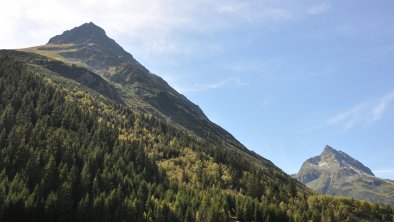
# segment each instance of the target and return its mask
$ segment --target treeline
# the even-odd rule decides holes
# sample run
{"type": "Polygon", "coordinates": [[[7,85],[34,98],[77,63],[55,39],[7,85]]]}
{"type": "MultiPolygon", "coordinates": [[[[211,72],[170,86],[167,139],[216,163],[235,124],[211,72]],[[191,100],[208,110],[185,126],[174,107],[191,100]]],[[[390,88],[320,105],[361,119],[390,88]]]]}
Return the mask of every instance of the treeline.
{"type": "Polygon", "coordinates": [[[0,221],[237,221],[361,221],[392,221],[392,211],[390,207],[350,199],[311,195],[308,190],[300,186],[297,182],[267,168],[259,167],[253,160],[235,150],[205,142],[148,115],[137,114],[122,105],[97,100],[88,93],[49,82],[40,75],[32,72],[29,66],[5,56],[0,57],[0,221]]]}

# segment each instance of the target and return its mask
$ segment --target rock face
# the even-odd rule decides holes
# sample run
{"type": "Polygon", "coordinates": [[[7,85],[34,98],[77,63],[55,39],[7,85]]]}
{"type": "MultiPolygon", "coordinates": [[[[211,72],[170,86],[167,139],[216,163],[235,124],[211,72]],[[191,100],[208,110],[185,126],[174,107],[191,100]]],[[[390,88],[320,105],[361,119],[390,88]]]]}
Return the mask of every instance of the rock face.
{"type": "Polygon", "coordinates": [[[313,182],[320,177],[323,173],[334,172],[338,172],[342,175],[351,176],[368,176],[373,177],[374,175],[371,170],[360,162],[345,153],[341,151],[338,151],[327,145],[321,155],[311,158],[305,161],[302,166],[301,169],[297,175],[297,179],[303,183],[308,184],[313,182]]]}
{"type": "MultiPolygon", "coordinates": [[[[141,75],[149,73],[147,69],[134,59],[132,55],[126,51],[112,39],[108,37],[103,29],[91,22],[90,22],[66,31],[59,35],[53,37],[49,40],[48,44],[40,48],[41,49],[53,51],[59,51],[59,55],[63,56],[63,57],[72,61],[78,61],[83,63],[96,72],[111,77],[111,74],[115,74],[114,69],[120,66],[127,67],[128,74],[141,75]]],[[[124,76],[123,79],[118,76],[114,77],[114,79],[120,80],[126,80],[128,76],[124,76]]]]}
{"type": "Polygon", "coordinates": [[[360,162],[342,151],[338,151],[327,145],[321,155],[306,160],[299,171],[294,177],[298,180],[314,190],[324,194],[328,194],[342,196],[347,196],[365,200],[394,205],[394,184],[391,180],[386,180],[375,177],[371,170],[360,162]]]}

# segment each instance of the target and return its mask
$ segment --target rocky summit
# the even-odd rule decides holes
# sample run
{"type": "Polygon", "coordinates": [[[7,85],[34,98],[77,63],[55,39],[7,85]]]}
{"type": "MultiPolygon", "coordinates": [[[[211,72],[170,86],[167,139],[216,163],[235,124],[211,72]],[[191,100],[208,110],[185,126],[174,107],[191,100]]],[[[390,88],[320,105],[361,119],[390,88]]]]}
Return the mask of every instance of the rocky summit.
{"type": "Polygon", "coordinates": [[[321,154],[307,160],[303,163],[299,172],[295,175],[296,179],[314,190],[324,194],[328,194],[342,196],[347,196],[365,200],[394,205],[394,185],[393,181],[377,178],[370,169],[354,158],[342,151],[339,151],[327,145],[321,154]]]}

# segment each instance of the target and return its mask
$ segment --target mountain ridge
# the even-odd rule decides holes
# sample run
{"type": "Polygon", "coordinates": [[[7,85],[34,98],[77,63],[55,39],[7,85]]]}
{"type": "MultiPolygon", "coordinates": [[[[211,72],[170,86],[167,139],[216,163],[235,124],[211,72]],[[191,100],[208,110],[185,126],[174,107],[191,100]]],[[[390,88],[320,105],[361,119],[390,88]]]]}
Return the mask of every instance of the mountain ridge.
{"type": "MultiPolygon", "coordinates": [[[[75,47],[70,46],[68,49],[76,48],[78,50],[62,52],[58,53],[66,58],[82,60],[87,66],[100,74],[111,76],[111,72],[109,69],[114,66],[118,66],[127,63],[132,66],[132,68],[137,70],[137,72],[148,73],[150,72],[135,59],[131,54],[126,51],[112,39],[107,36],[105,31],[100,27],[91,22],[90,22],[66,31],[59,35],[57,35],[51,38],[46,45],[50,46],[53,45],[64,45],[71,44],[75,47]],[[88,58],[88,60],[84,60],[84,58],[88,58]]],[[[47,49],[52,50],[49,46],[47,49]]],[[[53,50],[57,50],[54,46],[53,50]]]]}

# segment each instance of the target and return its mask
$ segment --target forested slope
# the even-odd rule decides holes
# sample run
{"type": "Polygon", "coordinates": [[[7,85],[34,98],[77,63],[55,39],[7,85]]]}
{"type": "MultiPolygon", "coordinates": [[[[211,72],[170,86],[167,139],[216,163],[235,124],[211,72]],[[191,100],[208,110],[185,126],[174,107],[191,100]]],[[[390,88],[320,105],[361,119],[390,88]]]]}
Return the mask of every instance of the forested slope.
{"type": "Polygon", "coordinates": [[[372,204],[351,199],[317,196],[293,179],[265,166],[260,166],[256,161],[251,164],[249,156],[205,141],[148,114],[134,112],[120,102],[106,97],[75,80],[47,68],[26,63],[4,53],[0,57],[0,221],[236,221],[361,221],[392,221],[392,209],[388,206],[372,204]]]}

